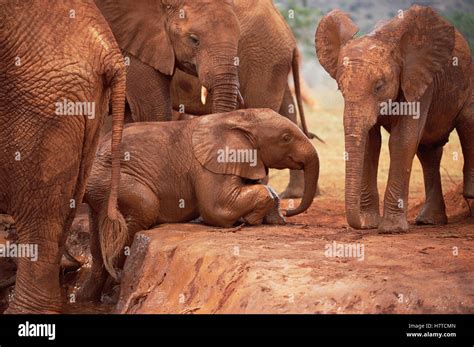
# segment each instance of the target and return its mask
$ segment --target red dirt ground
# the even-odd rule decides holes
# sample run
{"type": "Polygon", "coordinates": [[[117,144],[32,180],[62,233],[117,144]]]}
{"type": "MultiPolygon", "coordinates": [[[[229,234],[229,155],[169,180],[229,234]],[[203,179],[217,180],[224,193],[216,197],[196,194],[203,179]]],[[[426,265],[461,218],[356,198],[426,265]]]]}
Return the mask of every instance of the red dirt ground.
{"type": "MultiPolygon", "coordinates": [[[[167,224],[140,234],[146,242],[136,241],[125,271],[119,305],[122,312],[153,313],[433,313],[474,313],[474,218],[469,216],[469,209],[458,188],[445,194],[450,222],[447,226],[437,227],[412,225],[410,231],[404,234],[382,235],[373,230],[359,231],[347,227],[342,200],[329,197],[317,197],[308,212],[288,220],[288,225],[282,227],[276,226],[244,227],[231,230],[212,228],[196,224],[167,224]],[[326,257],[325,247],[334,242],[341,244],[364,244],[364,259],[345,257],[326,257]]],[[[86,210],[82,209],[73,226],[73,240],[69,239],[68,246],[73,256],[86,264],[82,269],[64,275],[65,290],[69,295],[80,285],[82,277],[87,270],[88,252],[83,245],[88,243],[86,210]]],[[[107,303],[100,305],[65,303],[65,313],[104,313],[113,311],[112,298],[104,297],[107,303]]],[[[0,275],[3,279],[12,273],[12,264],[3,259],[0,275]]],[[[421,202],[414,200],[409,214],[412,224],[421,202]]],[[[11,287],[3,290],[2,306],[5,307],[11,287]]],[[[120,289],[117,285],[111,296],[116,298],[120,289]]]]}

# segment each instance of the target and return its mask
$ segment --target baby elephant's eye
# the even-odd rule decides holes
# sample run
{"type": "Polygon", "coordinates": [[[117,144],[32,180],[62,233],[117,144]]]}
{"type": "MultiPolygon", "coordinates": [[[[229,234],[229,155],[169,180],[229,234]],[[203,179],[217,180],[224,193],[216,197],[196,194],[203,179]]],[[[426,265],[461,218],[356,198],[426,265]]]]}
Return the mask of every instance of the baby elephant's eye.
{"type": "Polygon", "coordinates": [[[292,140],[292,136],[289,134],[284,134],[283,137],[283,141],[286,143],[290,142],[292,140]]]}
{"type": "Polygon", "coordinates": [[[378,80],[380,81],[377,81],[374,87],[374,93],[378,93],[382,90],[384,86],[384,81],[382,80],[378,80]]]}
{"type": "Polygon", "coordinates": [[[198,36],[194,34],[190,34],[189,37],[189,41],[193,47],[198,47],[200,45],[200,41],[198,36]]]}
{"type": "Polygon", "coordinates": [[[167,2],[169,1],[163,0],[162,1],[162,5],[164,5],[164,6],[167,10],[171,10],[172,9],[172,5],[167,2]]]}

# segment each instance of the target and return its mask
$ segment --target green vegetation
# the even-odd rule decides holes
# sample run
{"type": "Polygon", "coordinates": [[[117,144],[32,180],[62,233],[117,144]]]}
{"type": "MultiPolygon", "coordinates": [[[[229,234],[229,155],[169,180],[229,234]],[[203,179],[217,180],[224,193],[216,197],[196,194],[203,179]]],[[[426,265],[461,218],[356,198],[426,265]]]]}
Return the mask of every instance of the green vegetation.
{"type": "Polygon", "coordinates": [[[469,43],[471,49],[471,53],[474,54],[474,13],[456,12],[445,16],[464,36],[469,43]]]}
{"type": "Polygon", "coordinates": [[[319,9],[313,8],[308,6],[307,1],[303,0],[288,0],[286,4],[277,4],[278,9],[289,25],[301,47],[304,55],[310,56],[314,56],[314,33],[316,29],[316,25],[324,14],[319,9]]]}
{"type": "MultiPolygon", "coordinates": [[[[316,29],[316,25],[323,16],[323,12],[319,9],[310,6],[308,0],[288,0],[283,3],[276,1],[275,2],[280,12],[285,19],[292,30],[301,47],[303,54],[307,56],[314,56],[314,33],[316,29]]],[[[471,51],[474,55],[474,12],[458,12],[444,13],[444,17],[448,20],[462,33],[469,43],[471,48],[471,51]]],[[[377,22],[371,13],[364,15],[367,22],[377,22]]],[[[397,14],[393,10],[388,13],[388,18],[392,18],[397,14]]],[[[362,31],[357,34],[361,36],[364,32],[362,31]]],[[[372,28],[372,24],[369,26],[372,28]]]]}

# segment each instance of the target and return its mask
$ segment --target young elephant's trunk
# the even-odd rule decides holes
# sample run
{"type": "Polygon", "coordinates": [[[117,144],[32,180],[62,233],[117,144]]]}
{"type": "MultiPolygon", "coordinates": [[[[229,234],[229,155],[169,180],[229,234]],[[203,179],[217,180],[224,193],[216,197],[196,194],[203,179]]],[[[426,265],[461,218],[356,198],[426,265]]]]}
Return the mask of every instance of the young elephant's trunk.
{"type": "Polygon", "coordinates": [[[347,158],[346,156],[345,189],[345,202],[346,216],[348,223],[352,228],[359,229],[363,229],[367,228],[363,219],[362,212],[362,203],[361,196],[363,184],[364,161],[367,148],[366,148],[369,132],[375,123],[367,120],[375,119],[377,110],[375,106],[372,107],[346,102],[344,114],[345,147],[347,158]]]}
{"type": "Polygon", "coordinates": [[[291,210],[287,210],[286,216],[293,216],[301,213],[305,211],[309,208],[312,203],[317,190],[318,181],[319,177],[319,159],[316,150],[310,142],[309,146],[312,148],[309,152],[304,163],[304,191],[302,199],[300,205],[295,209],[291,210]]]}
{"type": "Polygon", "coordinates": [[[118,209],[118,195],[120,176],[121,144],[124,120],[125,100],[125,70],[119,68],[115,75],[111,81],[112,126],[111,155],[111,181],[110,191],[107,204],[102,210],[99,215],[98,226],[102,256],[107,270],[115,279],[118,279],[118,275],[114,267],[115,260],[125,245],[128,238],[128,233],[126,223],[124,218],[118,209]]]}
{"type": "Polygon", "coordinates": [[[212,94],[212,113],[223,113],[232,111],[237,109],[239,92],[239,87],[238,64],[236,63],[237,51],[237,44],[230,42],[219,42],[214,45],[211,50],[212,54],[200,55],[198,61],[199,69],[198,73],[201,84],[212,94]]]}
{"type": "Polygon", "coordinates": [[[237,108],[238,94],[238,84],[235,79],[234,81],[226,81],[222,83],[215,86],[212,91],[213,97],[212,113],[223,113],[232,111],[237,108]]]}

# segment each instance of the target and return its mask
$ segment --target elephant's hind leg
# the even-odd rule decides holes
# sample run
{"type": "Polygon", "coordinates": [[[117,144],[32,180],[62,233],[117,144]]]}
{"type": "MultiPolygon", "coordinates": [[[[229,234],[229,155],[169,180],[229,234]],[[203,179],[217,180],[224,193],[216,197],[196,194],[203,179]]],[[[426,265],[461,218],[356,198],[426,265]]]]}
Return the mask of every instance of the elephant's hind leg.
{"type": "Polygon", "coordinates": [[[33,191],[23,202],[16,202],[16,207],[13,214],[18,232],[19,238],[17,244],[25,249],[29,249],[33,257],[18,257],[17,276],[14,299],[7,310],[6,313],[60,313],[63,304],[59,281],[61,252],[60,241],[67,222],[75,211],[68,206],[70,202],[68,196],[73,196],[74,185],[64,185],[59,183],[47,191],[43,189],[40,194],[35,196],[33,191]]]}
{"type": "MultiPolygon", "coordinates": [[[[121,180],[121,186],[119,194],[119,207],[127,223],[127,227],[129,238],[129,240],[126,247],[130,247],[133,241],[134,235],[138,232],[150,228],[158,219],[160,207],[160,201],[154,192],[148,187],[138,182],[132,177],[126,175],[122,175],[121,180]]],[[[119,268],[123,268],[126,258],[125,249],[117,262],[119,268]]]]}
{"type": "MultiPolygon", "coordinates": [[[[130,246],[135,233],[141,230],[145,230],[155,222],[159,209],[159,201],[155,194],[147,187],[137,182],[131,177],[126,175],[122,175],[119,196],[119,206],[120,210],[127,222],[127,229],[129,237],[129,242],[126,246],[130,246]]],[[[94,302],[100,302],[105,283],[109,276],[104,265],[100,242],[100,231],[98,228],[98,213],[92,208],[90,208],[90,225],[91,235],[90,246],[92,258],[92,265],[89,275],[76,295],[78,301],[83,302],[93,301],[94,302]]],[[[126,252],[124,248],[117,262],[119,268],[123,267],[126,252]]],[[[101,204],[94,200],[91,205],[101,208],[101,204]]],[[[86,198],[91,199],[97,194],[91,194],[86,198]]],[[[102,203],[107,200],[105,198],[102,203]]]]}
{"type": "Polygon", "coordinates": [[[456,130],[460,138],[464,160],[464,167],[463,171],[464,177],[464,185],[463,194],[465,198],[474,199],[474,126],[474,92],[473,92],[470,100],[463,109],[458,119],[456,126],[456,130]]]}
{"type": "Polygon", "coordinates": [[[103,262],[102,255],[100,247],[99,234],[97,227],[98,221],[98,214],[90,207],[89,212],[90,238],[90,249],[92,260],[91,268],[88,276],[81,287],[76,294],[76,300],[79,302],[86,302],[91,301],[96,302],[100,302],[102,292],[105,282],[107,279],[108,275],[103,262]]]}
{"type": "Polygon", "coordinates": [[[446,209],[442,191],[440,172],[440,166],[443,150],[443,146],[431,147],[425,147],[420,145],[417,152],[417,155],[421,163],[423,170],[425,189],[425,204],[416,219],[416,224],[427,224],[431,225],[442,224],[446,224],[447,220],[446,209]]]}

